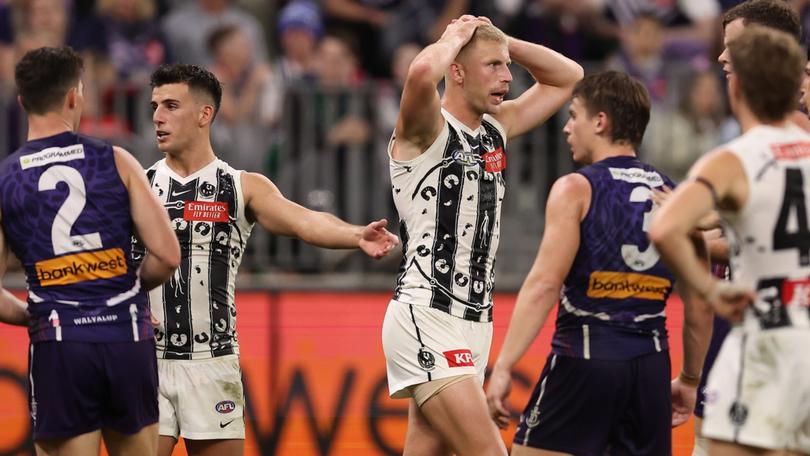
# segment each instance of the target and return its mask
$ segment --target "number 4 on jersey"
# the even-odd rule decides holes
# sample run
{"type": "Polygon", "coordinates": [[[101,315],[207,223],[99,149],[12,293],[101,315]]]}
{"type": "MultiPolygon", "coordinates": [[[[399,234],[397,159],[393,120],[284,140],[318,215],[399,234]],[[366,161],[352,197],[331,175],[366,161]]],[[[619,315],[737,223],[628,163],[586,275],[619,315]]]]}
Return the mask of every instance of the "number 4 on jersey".
{"type": "Polygon", "coordinates": [[[808,229],[808,219],[804,187],[804,178],[801,170],[793,168],[786,169],[784,198],[773,234],[773,250],[795,249],[799,249],[799,266],[810,266],[810,229],[808,229]],[[790,227],[795,229],[788,231],[792,211],[796,214],[796,225],[790,227]]]}

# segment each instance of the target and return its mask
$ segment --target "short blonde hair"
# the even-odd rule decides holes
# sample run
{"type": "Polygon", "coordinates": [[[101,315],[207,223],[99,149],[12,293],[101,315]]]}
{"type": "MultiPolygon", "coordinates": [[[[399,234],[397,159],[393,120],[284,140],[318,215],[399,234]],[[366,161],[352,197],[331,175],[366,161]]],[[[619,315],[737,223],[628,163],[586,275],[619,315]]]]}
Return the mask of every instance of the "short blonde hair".
{"type": "Polygon", "coordinates": [[[469,41],[460,50],[457,58],[459,59],[463,57],[467,50],[472,48],[478,41],[486,41],[504,44],[507,44],[507,37],[505,33],[493,25],[489,24],[484,24],[477,27],[469,41]]]}

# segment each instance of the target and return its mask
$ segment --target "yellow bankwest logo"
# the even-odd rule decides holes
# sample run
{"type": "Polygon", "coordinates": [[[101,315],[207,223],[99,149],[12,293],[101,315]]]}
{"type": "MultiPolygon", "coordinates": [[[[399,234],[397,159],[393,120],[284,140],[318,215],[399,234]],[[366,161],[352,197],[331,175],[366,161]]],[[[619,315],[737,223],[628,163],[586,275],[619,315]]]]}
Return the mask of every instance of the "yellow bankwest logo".
{"type": "Polygon", "coordinates": [[[655,299],[664,299],[671,286],[671,282],[664,278],[656,276],[642,274],[604,271],[596,271],[590,274],[587,296],[593,298],[604,298],[621,299],[630,298],[655,299]]]}
{"type": "Polygon", "coordinates": [[[128,271],[124,253],[120,247],[101,251],[84,252],[36,262],[35,267],[40,284],[44,287],[46,286],[63,285],[86,281],[116,277],[124,274],[128,271]]]}

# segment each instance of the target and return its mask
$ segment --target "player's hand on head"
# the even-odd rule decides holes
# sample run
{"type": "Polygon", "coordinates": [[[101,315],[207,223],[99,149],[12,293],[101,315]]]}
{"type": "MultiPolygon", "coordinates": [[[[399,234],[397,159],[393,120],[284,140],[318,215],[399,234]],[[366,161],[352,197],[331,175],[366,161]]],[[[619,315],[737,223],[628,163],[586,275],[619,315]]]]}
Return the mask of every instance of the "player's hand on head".
{"type": "Polygon", "coordinates": [[[672,381],[671,386],[672,413],[671,426],[674,427],[679,426],[687,422],[694,410],[697,394],[697,387],[688,385],[682,383],[679,377],[672,381]]]}
{"type": "Polygon", "coordinates": [[[726,281],[717,281],[707,297],[708,301],[712,306],[717,315],[733,323],[740,323],[743,319],[746,310],[757,298],[756,293],[751,289],[726,281]]]}
{"type": "Polygon", "coordinates": [[[508,409],[508,399],[511,388],[511,373],[507,370],[495,367],[490,375],[488,385],[486,389],[486,397],[491,417],[498,427],[503,429],[508,426],[510,419],[510,413],[508,409]]]}
{"type": "Polygon", "coordinates": [[[386,219],[380,219],[369,224],[364,228],[361,234],[361,238],[358,245],[367,255],[377,259],[382,258],[392,251],[399,243],[398,237],[387,230],[386,227],[388,223],[386,219]]]}
{"type": "Polygon", "coordinates": [[[474,16],[468,15],[464,15],[451,21],[446,28],[439,41],[448,39],[459,38],[465,43],[470,40],[477,27],[486,23],[474,16]]]}

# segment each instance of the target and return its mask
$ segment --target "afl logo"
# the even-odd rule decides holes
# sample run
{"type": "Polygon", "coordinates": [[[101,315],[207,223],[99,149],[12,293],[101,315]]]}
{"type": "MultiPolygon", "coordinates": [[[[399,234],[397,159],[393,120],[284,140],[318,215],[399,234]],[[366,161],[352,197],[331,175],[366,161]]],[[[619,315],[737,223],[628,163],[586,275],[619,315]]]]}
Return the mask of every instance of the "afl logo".
{"type": "Polygon", "coordinates": [[[218,413],[225,414],[229,413],[235,410],[235,402],[228,400],[219,402],[215,405],[215,409],[218,413]]]}

